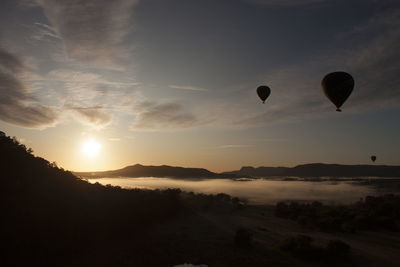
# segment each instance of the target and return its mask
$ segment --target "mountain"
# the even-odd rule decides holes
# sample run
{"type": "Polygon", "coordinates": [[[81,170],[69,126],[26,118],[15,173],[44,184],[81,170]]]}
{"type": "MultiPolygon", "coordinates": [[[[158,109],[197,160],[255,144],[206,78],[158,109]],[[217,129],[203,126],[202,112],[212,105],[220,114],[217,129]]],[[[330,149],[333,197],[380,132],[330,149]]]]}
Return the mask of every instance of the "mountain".
{"type": "Polygon", "coordinates": [[[272,176],[285,176],[308,177],[320,177],[324,176],[337,177],[364,177],[368,176],[385,177],[400,177],[400,166],[372,165],[347,165],[333,164],[314,163],[310,164],[299,165],[293,168],[285,167],[260,167],[256,168],[248,166],[240,168],[240,170],[222,173],[226,175],[231,174],[239,176],[265,177],[272,176]]]}
{"type": "Polygon", "coordinates": [[[164,165],[160,166],[146,166],[138,164],[126,167],[121,169],[99,172],[75,172],[76,175],[87,178],[114,177],[165,177],[185,179],[200,179],[231,178],[229,179],[242,178],[280,176],[313,177],[320,177],[324,176],[335,177],[366,177],[370,176],[381,177],[400,177],[400,166],[372,165],[347,165],[333,164],[313,163],[311,164],[299,165],[295,167],[260,167],[256,168],[249,166],[242,167],[240,170],[220,173],[215,173],[203,168],[189,168],[168,166],[164,165]]]}
{"type": "Polygon", "coordinates": [[[99,172],[76,172],[75,174],[79,176],[88,178],[111,177],[157,177],[184,178],[192,178],[194,179],[207,178],[211,179],[216,178],[238,178],[239,176],[232,174],[224,173],[226,174],[220,174],[212,172],[206,169],[200,168],[189,168],[169,166],[165,165],[159,166],[147,166],[136,164],[137,165],[128,166],[124,168],[116,170],[107,171],[99,172]]]}

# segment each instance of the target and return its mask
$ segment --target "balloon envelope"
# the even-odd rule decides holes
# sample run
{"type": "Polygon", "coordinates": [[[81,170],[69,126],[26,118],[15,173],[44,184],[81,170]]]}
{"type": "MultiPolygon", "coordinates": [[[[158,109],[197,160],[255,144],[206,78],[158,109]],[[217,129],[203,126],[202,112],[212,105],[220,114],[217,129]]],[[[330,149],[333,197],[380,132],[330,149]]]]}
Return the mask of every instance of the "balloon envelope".
{"type": "Polygon", "coordinates": [[[263,102],[264,104],[265,102],[265,101],[269,96],[271,92],[270,88],[268,86],[262,85],[257,88],[257,93],[259,97],[263,102]]]}
{"type": "Polygon", "coordinates": [[[372,155],[374,156],[371,156],[371,159],[374,163],[376,160],[376,156],[372,155]]]}
{"type": "Polygon", "coordinates": [[[324,92],[330,101],[334,103],[337,108],[337,111],[341,111],[340,108],[343,104],[348,98],[352,92],[354,87],[354,81],[353,77],[349,74],[345,72],[333,72],[326,75],[323,79],[321,84],[324,92]]]}

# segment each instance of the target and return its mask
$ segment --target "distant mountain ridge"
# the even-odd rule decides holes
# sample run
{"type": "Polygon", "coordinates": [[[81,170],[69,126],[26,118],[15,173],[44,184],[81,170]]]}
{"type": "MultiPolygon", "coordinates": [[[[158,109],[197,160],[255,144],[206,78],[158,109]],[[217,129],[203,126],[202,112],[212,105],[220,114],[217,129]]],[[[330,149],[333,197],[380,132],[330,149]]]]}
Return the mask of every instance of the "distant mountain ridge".
{"type": "Polygon", "coordinates": [[[332,177],[365,177],[369,176],[384,177],[400,177],[400,166],[372,165],[345,165],[335,164],[314,163],[310,164],[306,164],[293,167],[258,167],[256,168],[249,166],[242,167],[240,170],[220,173],[215,173],[203,168],[189,168],[169,166],[165,165],[159,166],[146,166],[138,164],[115,170],[96,172],[75,172],[76,175],[88,178],[113,177],[154,177],[187,178],[197,179],[204,178],[208,179],[223,178],[228,178],[232,179],[245,177],[248,178],[255,178],[275,176],[317,177],[327,176],[332,177]]]}
{"type": "Polygon", "coordinates": [[[239,178],[234,174],[221,174],[215,173],[203,168],[189,168],[169,166],[165,165],[159,166],[146,166],[139,164],[135,164],[137,165],[128,166],[124,168],[116,170],[97,172],[75,172],[76,175],[88,178],[113,177],[160,177],[183,178],[192,178],[196,179],[203,178],[239,178]]]}
{"type": "Polygon", "coordinates": [[[368,176],[385,177],[400,177],[400,166],[374,165],[346,165],[334,164],[314,163],[301,165],[293,167],[261,167],[255,168],[250,166],[242,167],[241,169],[236,171],[226,172],[223,174],[245,175],[253,177],[283,176],[310,177],[320,177],[324,176],[337,177],[364,177],[368,176]]]}

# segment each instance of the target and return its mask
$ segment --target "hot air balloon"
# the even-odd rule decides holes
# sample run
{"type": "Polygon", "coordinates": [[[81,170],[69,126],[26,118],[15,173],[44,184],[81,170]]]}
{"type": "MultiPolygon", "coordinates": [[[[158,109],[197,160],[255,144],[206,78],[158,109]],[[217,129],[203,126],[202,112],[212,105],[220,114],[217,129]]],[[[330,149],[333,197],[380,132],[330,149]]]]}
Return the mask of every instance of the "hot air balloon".
{"type": "Polygon", "coordinates": [[[371,159],[374,163],[376,160],[376,156],[372,155],[371,158],[371,159]]]}
{"type": "Polygon", "coordinates": [[[269,96],[271,92],[270,88],[268,86],[262,85],[257,88],[257,93],[259,97],[263,102],[264,105],[265,103],[265,101],[269,96]]]}
{"type": "Polygon", "coordinates": [[[336,111],[340,112],[341,110],[340,108],[350,95],[352,93],[354,86],[354,81],[353,77],[349,74],[345,72],[333,72],[328,74],[323,78],[322,83],[322,87],[325,94],[329,99],[330,101],[334,103],[337,108],[336,111]]]}

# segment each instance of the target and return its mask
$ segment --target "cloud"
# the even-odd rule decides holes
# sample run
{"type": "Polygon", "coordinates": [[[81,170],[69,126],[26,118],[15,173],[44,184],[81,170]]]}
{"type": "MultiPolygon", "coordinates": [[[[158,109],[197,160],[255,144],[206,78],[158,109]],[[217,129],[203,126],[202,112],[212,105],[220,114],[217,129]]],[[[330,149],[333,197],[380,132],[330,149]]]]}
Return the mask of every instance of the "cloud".
{"type": "Polygon", "coordinates": [[[357,28],[350,34],[360,37],[371,36],[375,36],[369,42],[359,45],[347,60],[347,66],[355,75],[357,93],[355,94],[353,103],[359,108],[366,109],[385,108],[399,106],[400,100],[400,60],[400,51],[397,46],[400,42],[400,9],[394,9],[389,12],[382,14],[371,19],[367,24],[357,28]]]}
{"type": "Polygon", "coordinates": [[[329,0],[246,0],[252,3],[257,4],[268,6],[303,6],[315,4],[319,4],[321,3],[331,1],[329,0]]]}
{"type": "MultiPolygon", "coordinates": [[[[315,56],[314,60],[295,65],[283,67],[265,74],[262,79],[267,81],[272,91],[266,102],[265,107],[254,109],[245,97],[242,97],[243,104],[251,107],[242,113],[250,115],[238,115],[233,122],[235,126],[244,127],[260,126],[278,122],[298,121],[330,115],[335,115],[334,105],[323,95],[320,84],[322,79],[327,73],[335,71],[346,71],[353,75],[355,82],[355,87],[352,94],[343,106],[343,111],[347,113],[359,113],[367,111],[373,111],[400,107],[400,51],[398,47],[400,40],[400,9],[393,9],[387,12],[372,17],[369,22],[358,26],[346,33],[338,37],[337,42],[346,42],[353,44],[345,49],[338,49],[328,50],[321,54],[315,56]]],[[[255,92],[251,92],[252,98],[255,92]]]]}
{"type": "Polygon", "coordinates": [[[23,79],[26,75],[27,68],[23,62],[16,56],[0,48],[0,119],[8,123],[30,128],[43,128],[54,125],[57,121],[58,114],[53,108],[40,105],[29,92],[23,79]]]}
{"type": "Polygon", "coordinates": [[[11,124],[22,126],[28,128],[44,128],[55,125],[57,116],[56,112],[50,108],[41,105],[31,106],[24,106],[20,105],[16,106],[8,105],[0,105],[0,119],[11,124]]]}
{"type": "MultiPolygon", "coordinates": [[[[132,88],[140,84],[132,81],[119,81],[109,80],[101,75],[96,73],[88,72],[76,71],[69,69],[58,69],[50,71],[44,78],[49,83],[58,88],[63,88],[63,90],[58,90],[53,97],[61,101],[64,106],[68,109],[75,108],[81,108],[85,109],[89,107],[95,107],[97,112],[99,112],[101,107],[103,114],[107,108],[107,110],[113,110],[121,108],[121,103],[125,101],[126,97],[124,91],[132,91],[132,88]]],[[[105,118],[105,116],[100,117],[105,118]]]]}
{"type": "Polygon", "coordinates": [[[36,0],[36,3],[43,8],[45,14],[51,23],[52,27],[56,31],[56,35],[63,39],[68,56],[73,59],[86,63],[94,64],[99,67],[114,68],[119,64],[115,61],[126,58],[128,52],[122,45],[123,38],[127,35],[131,28],[131,24],[130,19],[133,5],[138,1],[134,0],[36,0]]]}
{"type": "Polygon", "coordinates": [[[123,87],[140,85],[140,83],[132,81],[122,82],[124,81],[110,81],[106,79],[101,75],[96,73],[79,71],[68,69],[56,69],[51,71],[47,75],[47,79],[50,80],[68,83],[68,82],[72,82],[76,84],[96,84],[109,85],[115,87],[123,87]]]}
{"type": "Polygon", "coordinates": [[[57,34],[57,32],[50,26],[46,24],[36,22],[33,27],[30,27],[33,31],[34,32],[32,36],[32,38],[40,41],[42,40],[53,39],[61,39],[57,34]]]}
{"type": "Polygon", "coordinates": [[[182,86],[174,85],[170,85],[167,87],[175,89],[179,89],[193,91],[208,91],[208,89],[198,87],[190,86],[182,86]]]}
{"type": "Polygon", "coordinates": [[[222,145],[217,148],[219,148],[223,149],[236,148],[246,148],[255,146],[253,145],[246,145],[234,144],[230,144],[228,145],[222,145]]]}
{"type": "Polygon", "coordinates": [[[92,107],[69,107],[68,109],[73,111],[77,114],[79,119],[83,122],[96,127],[100,127],[100,128],[104,127],[110,123],[112,119],[111,115],[105,112],[104,113],[104,108],[100,106],[96,106],[92,107]]]}
{"type": "Polygon", "coordinates": [[[139,104],[136,108],[140,111],[137,113],[135,121],[131,127],[132,130],[156,131],[173,130],[192,127],[199,125],[204,123],[196,116],[189,112],[185,111],[184,107],[180,104],[176,103],[161,103],[151,102],[147,101],[139,104]]]}
{"type": "Polygon", "coordinates": [[[70,114],[81,123],[98,128],[102,128],[110,124],[117,113],[133,115],[132,107],[144,101],[136,97],[138,94],[132,93],[134,88],[141,84],[131,80],[131,78],[109,79],[110,77],[105,74],[101,74],[87,71],[81,71],[69,69],[56,69],[49,72],[42,77],[42,81],[46,82],[47,86],[58,90],[50,90],[46,92],[46,96],[57,101],[59,106],[70,114]]]}
{"type": "Polygon", "coordinates": [[[0,63],[1,65],[0,66],[3,71],[17,72],[22,70],[24,67],[24,65],[21,60],[14,55],[4,50],[0,47],[0,59],[1,59],[0,63]]]}
{"type": "MultiPolygon", "coordinates": [[[[301,67],[296,66],[284,68],[270,73],[265,77],[272,91],[264,106],[259,101],[259,105],[255,109],[254,104],[248,104],[250,111],[241,113],[246,114],[250,114],[245,116],[239,115],[234,119],[233,124],[238,127],[249,127],[260,126],[280,122],[291,122],[301,120],[305,118],[317,117],[334,109],[323,95],[319,80],[324,76],[324,71],[316,70],[317,66],[313,63],[309,63],[303,70],[301,67]]],[[[254,103],[254,93],[252,91],[254,103]]]]}

